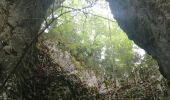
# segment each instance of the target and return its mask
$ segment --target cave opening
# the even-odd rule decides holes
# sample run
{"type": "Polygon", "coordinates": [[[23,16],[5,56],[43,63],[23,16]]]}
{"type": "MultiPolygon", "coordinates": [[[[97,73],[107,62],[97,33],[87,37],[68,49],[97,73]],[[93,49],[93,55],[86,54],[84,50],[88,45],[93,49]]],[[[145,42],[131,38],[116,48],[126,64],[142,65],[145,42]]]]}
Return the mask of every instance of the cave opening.
{"type": "Polygon", "coordinates": [[[168,58],[168,34],[167,36],[168,30],[165,31],[169,24],[164,21],[169,22],[168,18],[163,18],[169,15],[162,16],[162,8],[167,7],[166,2],[167,0],[161,2],[152,0],[153,1],[141,0],[108,0],[109,3],[104,0],[32,0],[30,3],[29,0],[22,0],[19,4],[19,0],[15,0],[11,1],[7,0],[0,0],[0,19],[2,19],[0,26],[0,100],[124,100],[128,99],[153,100],[166,100],[162,97],[168,96],[167,80],[162,75],[167,76],[169,72],[167,65],[169,65],[168,58]],[[163,73],[160,75],[159,69],[163,73]],[[153,16],[158,15],[157,19],[153,16]],[[163,31],[163,35],[159,33],[163,31]],[[147,51],[145,52],[142,48],[143,48],[147,51]]]}
{"type": "MultiPolygon", "coordinates": [[[[56,43],[58,47],[56,49],[62,50],[57,53],[66,52],[61,54],[69,57],[66,59],[58,58],[58,63],[66,70],[71,73],[78,75],[83,82],[87,85],[91,87],[97,87],[101,93],[103,93],[110,89],[113,90],[125,88],[125,90],[130,91],[133,89],[141,89],[142,95],[148,96],[146,87],[141,86],[144,84],[152,84],[151,90],[153,94],[151,98],[159,98],[160,95],[164,95],[163,88],[162,84],[166,84],[165,80],[159,72],[157,62],[149,55],[145,51],[139,47],[132,41],[128,37],[118,24],[111,12],[108,2],[101,0],[95,1],[81,0],[79,1],[75,0],[71,1],[67,0],[61,5],[61,9],[57,9],[54,13],[54,16],[58,16],[58,13],[69,12],[60,17],[57,22],[53,23],[48,29],[46,29],[44,37],[46,38],[47,44],[49,41],[56,43]],[[68,60],[74,63],[72,67],[64,62],[68,60]],[[154,93],[153,90],[157,90],[163,92],[158,96],[155,95],[159,92],[154,93]],[[153,83],[156,81],[158,84],[153,83]]],[[[134,98],[137,94],[134,95],[128,98],[134,98]]],[[[126,97],[128,93],[126,93],[124,92],[126,97]]]]}

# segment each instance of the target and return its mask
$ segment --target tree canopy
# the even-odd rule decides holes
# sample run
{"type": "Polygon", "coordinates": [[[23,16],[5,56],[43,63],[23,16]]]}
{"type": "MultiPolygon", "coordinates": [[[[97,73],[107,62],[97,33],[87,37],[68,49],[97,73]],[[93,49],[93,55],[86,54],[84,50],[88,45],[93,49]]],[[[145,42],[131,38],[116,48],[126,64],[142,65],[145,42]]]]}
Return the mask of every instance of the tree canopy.
{"type": "MultiPolygon", "coordinates": [[[[85,0],[79,1],[74,0],[71,2],[72,1],[67,1],[63,4],[63,8],[56,11],[58,12],[63,11],[67,11],[72,10],[72,12],[65,15],[61,17],[57,23],[53,24],[52,28],[49,29],[48,36],[53,39],[65,44],[65,46],[71,53],[76,59],[84,64],[88,67],[94,69],[103,69],[104,67],[104,71],[108,71],[105,73],[114,73],[113,71],[117,69],[117,68],[121,69],[122,68],[128,69],[132,66],[135,54],[134,55],[133,47],[134,43],[128,39],[128,38],[124,32],[120,29],[116,21],[110,16],[112,12],[109,12],[108,4],[106,2],[102,1],[95,3],[91,1],[93,3],[94,3],[93,7],[89,6],[86,7],[86,3],[88,4],[90,3],[83,1],[85,0]],[[99,10],[97,9],[105,9],[100,11],[106,11],[108,12],[104,15],[100,14],[96,14],[95,10],[99,10]]],[[[128,70],[123,70],[126,71],[128,70]]]]}

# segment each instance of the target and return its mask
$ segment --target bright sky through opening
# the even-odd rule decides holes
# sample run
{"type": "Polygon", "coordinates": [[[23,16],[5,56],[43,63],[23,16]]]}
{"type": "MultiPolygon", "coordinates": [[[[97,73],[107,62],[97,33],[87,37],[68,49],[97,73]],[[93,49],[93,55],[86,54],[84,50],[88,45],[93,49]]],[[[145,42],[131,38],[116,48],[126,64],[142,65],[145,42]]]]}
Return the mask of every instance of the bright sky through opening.
{"type": "MultiPolygon", "coordinates": [[[[115,20],[112,13],[111,12],[110,8],[109,7],[109,3],[105,1],[99,1],[91,8],[95,13],[95,14],[99,15],[112,20],[115,20]]],[[[137,45],[134,44],[133,47],[133,51],[138,54],[143,58],[144,54],[145,56],[145,51],[137,46],[137,45]]],[[[102,59],[104,59],[104,51],[102,53],[102,59]]],[[[106,49],[102,49],[104,50],[106,49]]]]}

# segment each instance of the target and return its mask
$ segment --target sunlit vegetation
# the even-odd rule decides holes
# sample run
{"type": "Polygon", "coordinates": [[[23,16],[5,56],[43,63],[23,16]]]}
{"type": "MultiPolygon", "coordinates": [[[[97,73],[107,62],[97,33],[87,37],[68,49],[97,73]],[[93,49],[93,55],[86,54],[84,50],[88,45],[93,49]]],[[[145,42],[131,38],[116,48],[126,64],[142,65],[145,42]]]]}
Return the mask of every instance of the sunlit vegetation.
{"type": "MultiPolygon", "coordinates": [[[[49,38],[56,40],[64,44],[65,44],[65,46],[75,58],[87,67],[93,69],[100,69],[101,72],[105,72],[106,70],[106,74],[110,75],[118,68],[123,68],[127,67],[128,70],[133,63],[132,61],[135,59],[135,55],[133,51],[133,42],[128,39],[126,35],[119,27],[116,21],[112,18],[108,18],[105,16],[100,15],[96,16],[90,14],[88,13],[92,13],[96,15],[94,10],[93,12],[93,8],[90,7],[86,10],[74,11],[65,15],[61,17],[57,24],[53,24],[52,29],[51,27],[48,34],[47,34],[49,38]],[[103,17],[107,19],[101,18],[103,17]]],[[[62,8],[62,11],[67,10],[65,11],[70,10],[69,8],[72,8],[75,6],[73,5],[70,7],[70,4],[67,5],[63,7],[68,7],[66,8],[62,8]]],[[[105,8],[99,8],[107,10],[108,8],[103,7],[105,8]]],[[[95,4],[99,6],[101,4],[95,4]]],[[[111,13],[109,11],[107,15],[111,13]]],[[[80,9],[78,8],[74,8],[75,9],[80,9]]]]}
{"type": "MultiPolygon", "coordinates": [[[[133,41],[130,41],[126,35],[121,29],[117,23],[113,18],[111,14],[110,10],[108,6],[108,3],[103,0],[96,1],[76,0],[68,0],[64,2],[61,8],[56,11],[56,15],[61,12],[65,12],[70,11],[70,12],[60,17],[58,21],[51,26],[46,33],[46,37],[51,40],[62,44],[61,48],[68,51],[76,61],[80,63],[79,67],[77,66],[78,70],[85,70],[89,69],[95,72],[96,76],[101,76],[97,79],[103,83],[107,89],[111,88],[114,92],[114,87],[119,95],[118,89],[124,88],[123,92],[126,96],[123,97],[132,98],[137,98],[138,95],[141,98],[150,98],[154,99],[158,98],[164,94],[164,84],[158,70],[158,66],[156,62],[148,55],[133,43],[133,41]],[[146,88],[143,84],[148,85],[146,88]],[[157,93],[160,92],[160,94],[157,93]]],[[[99,81],[98,86],[101,85],[99,81]]]]}

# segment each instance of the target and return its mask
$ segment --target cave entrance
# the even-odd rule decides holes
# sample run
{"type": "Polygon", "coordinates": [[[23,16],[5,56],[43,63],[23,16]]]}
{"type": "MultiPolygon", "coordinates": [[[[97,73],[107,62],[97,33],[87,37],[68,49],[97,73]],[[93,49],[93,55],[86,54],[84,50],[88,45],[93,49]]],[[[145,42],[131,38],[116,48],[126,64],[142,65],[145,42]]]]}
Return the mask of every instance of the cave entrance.
{"type": "MultiPolygon", "coordinates": [[[[160,80],[157,82],[162,82],[162,77],[159,72],[157,63],[142,49],[135,45],[133,41],[129,40],[127,36],[122,29],[121,29],[111,13],[109,6],[107,2],[103,0],[66,0],[60,8],[53,12],[50,16],[48,20],[52,20],[54,17],[58,17],[56,22],[55,22],[47,29],[46,29],[44,37],[45,37],[47,41],[53,42],[57,44],[57,49],[61,50],[61,52],[67,52],[65,56],[70,55],[68,58],[73,62],[76,68],[71,68],[74,67],[67,66],[66,70],[76,70],[75,74],[79,75],[84,82],[88,85],[94,87],[96,86],[102,88],[116,88],[126,87],[127,90],[132,87],[136,87],[146,83],[150,80],[151,84],[153,83],[154,86],[153,89],[157,89],[156,85],[153,80],[160,80]],[[101,86],[104,84],[104,86],[102,87],[101,86]]],[[[159,87],[159,91],[162,91],[162,87],[159,87]]],[[[148,95],[143,91],[142,91],[144,95],[148,95]]]]}

